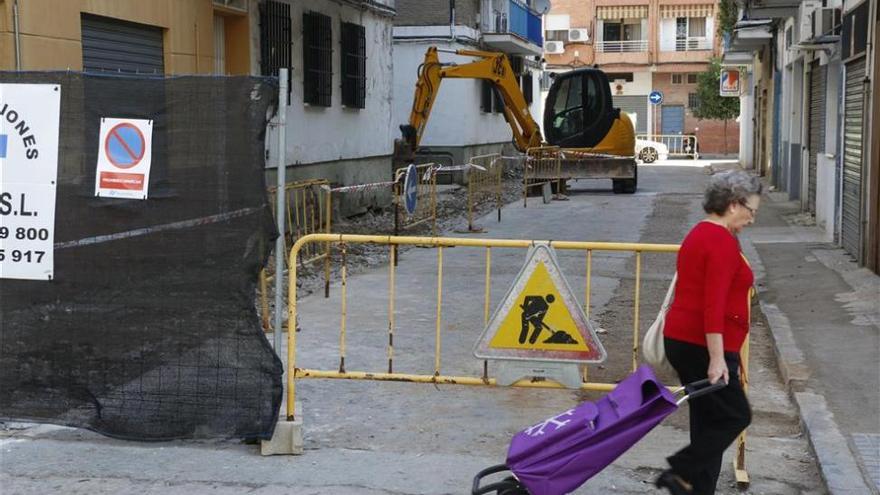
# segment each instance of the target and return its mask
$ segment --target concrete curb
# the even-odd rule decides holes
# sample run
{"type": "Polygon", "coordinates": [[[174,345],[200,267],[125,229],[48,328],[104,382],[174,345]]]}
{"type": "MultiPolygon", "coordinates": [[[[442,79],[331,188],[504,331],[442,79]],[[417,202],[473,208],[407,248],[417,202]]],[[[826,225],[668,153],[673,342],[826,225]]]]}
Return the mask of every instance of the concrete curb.
{"type": "MultiPolygon", "coordinates": [[[[802,425],[806,433],[810,446],[816,457],[823,480],[830,495],[878,494],[877,490],[868,484],[843,433],[838,428],[823,396],[809,390],[807,384],[810,374],[804,355],[796,343],[788,318],[776,305],[760,301],[760,307],[767,320],[773,341],[779,369],[789,394],[797,406],[802,425]]],[[[756,277],[756,281],[764,279],[766,273],[760,256],[751,241],[747,238],[740,241],[752,264],[756,277]]]]}

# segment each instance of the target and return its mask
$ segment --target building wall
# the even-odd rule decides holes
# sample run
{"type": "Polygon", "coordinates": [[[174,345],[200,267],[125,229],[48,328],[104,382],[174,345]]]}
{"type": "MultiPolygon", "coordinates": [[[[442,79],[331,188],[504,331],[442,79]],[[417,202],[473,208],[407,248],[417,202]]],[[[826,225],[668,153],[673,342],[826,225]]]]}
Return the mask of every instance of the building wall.
{"type": "MultiPolygon", "coordinates": [[[[22,70],[82,70],[82,45],[80,15],[85,13],[164,28],[164,62],[166,74],[208,74],[214,71],[214,54],[213,17],[215,12],[229,17],[227,40],[236,36],[246,44],[248,33],[247,15],[214,8],[211,0],[29,0],[19,2],[22,70]]],[[[15,70],[15,61],[13,26],[13,1],[0,2],[0,70],[15,70]]],[[[234,69],[234,74],[247,74],[250,64],[248,51],[227,49],[227,67],[234,69]]],[[[237,44],[229,43],[231,49],[237,44]]]]}
{"type": "MultiPolygon", "coordinates": [[[[286,152],[285,161],[290,166],[380,156],[388,156],[392,153],[396,127],[392,118],[392,84],[395,68],[392,58],[392,21],[390,17],[343,5],[330,0],[310,2],[306,8],[303,3],[290,0],[292,24],[292,59],[290,104],[287,108],[286,152]],[[332,59],[332,102],[330,107],[311,106],[304,103],[303,42],[302,20],[304,11],[315,11],[331,17],[333,54],[332,59]],[[366,100],[364,109],[343,108],[341,91],[340,22],[351,22],[365,26],[366,48],[366,100]]],[[[268,138],[270,159],[269,166],[274,166],[277,154],[275,129],[270,129],[268,138]]],[[[390,175],[390,160],[388,160],[388,172],[370,176],[373,180],[386,180],[390,175]]],[[[255,58],[259,59],[259,42],[254,44],[255,58]]]]}

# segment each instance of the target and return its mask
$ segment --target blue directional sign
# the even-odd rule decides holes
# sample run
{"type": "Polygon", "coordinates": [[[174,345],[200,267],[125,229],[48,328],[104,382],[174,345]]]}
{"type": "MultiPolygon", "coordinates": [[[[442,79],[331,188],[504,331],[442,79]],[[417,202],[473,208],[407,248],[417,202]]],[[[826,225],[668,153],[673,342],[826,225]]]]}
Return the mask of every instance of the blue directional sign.
{"type": "Polygon", "coordinates": [[[411,216],[415,213],[417,205],[418,181],[418,172],[414,164],[410,164],[407,169],[404,184],[404,200],[406,212],[411,216]]]}
{"type": "Polygon", "coordinates": [[[657,105],[661,104],[663,100],[663,96],[662,92],[658,91],[655,90],[650,93],[649,98],[650,102],[655,105],[657,105]]]}

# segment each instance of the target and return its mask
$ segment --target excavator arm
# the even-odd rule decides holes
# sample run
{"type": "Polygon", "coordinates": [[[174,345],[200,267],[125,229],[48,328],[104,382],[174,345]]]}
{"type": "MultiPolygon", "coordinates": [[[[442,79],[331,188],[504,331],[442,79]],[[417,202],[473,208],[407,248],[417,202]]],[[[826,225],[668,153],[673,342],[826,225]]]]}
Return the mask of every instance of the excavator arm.
{"type": "Polygon", "coordinates": [[[474,50],[449,50],[450,53],[477,58],[472,63],[458,64],[440,64],[437,47],[430,47],[426,53],[423,64],[419,67],[418,78],[409,123],[401,126],[402,138],[395,141],[394,159],[395,167],[403,166],[412,161],[421,141],[432,107],[436,99],[442,80],[448,78],[483,79],[491,82],[498,91],[504,102],[503,114],[512,131],[514,143],[517,149],[524,152],[529,148],[541,146],[542,138],[540,128],[529,112],[528,107],[507,57],[502,53],[489,52],[474,50]]]}

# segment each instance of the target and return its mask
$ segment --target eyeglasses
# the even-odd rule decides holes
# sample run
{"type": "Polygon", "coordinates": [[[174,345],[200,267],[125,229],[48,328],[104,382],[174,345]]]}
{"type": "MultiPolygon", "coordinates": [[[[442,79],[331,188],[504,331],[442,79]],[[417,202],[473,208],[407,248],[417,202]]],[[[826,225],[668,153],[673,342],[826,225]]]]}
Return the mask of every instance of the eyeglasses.
{"type": "Polygon", "coordinates": [[[752,217],[755,217],[758,209],[750,207],[746,202],[740,202],[739,204],[746,209],[747,209],[752,217]]]}

